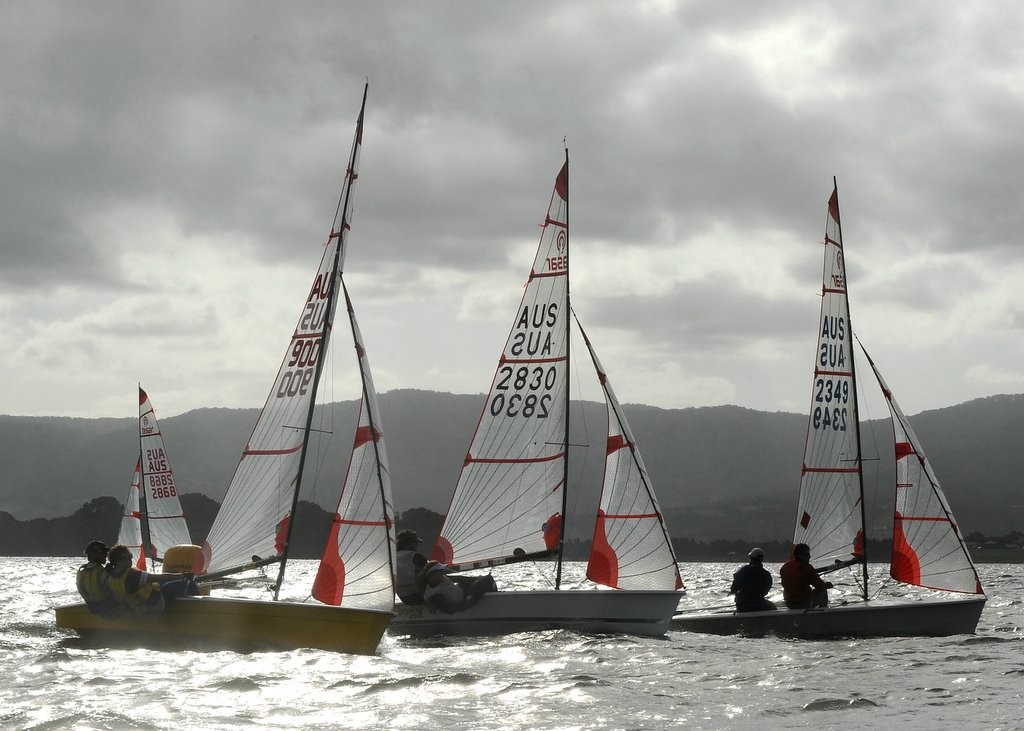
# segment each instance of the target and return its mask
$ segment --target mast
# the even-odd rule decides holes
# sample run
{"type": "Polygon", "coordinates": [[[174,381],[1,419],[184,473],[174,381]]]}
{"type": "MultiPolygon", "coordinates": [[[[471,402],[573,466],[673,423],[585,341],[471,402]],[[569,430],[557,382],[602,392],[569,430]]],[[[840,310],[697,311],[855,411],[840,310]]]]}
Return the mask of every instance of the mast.
{"type": "Polygon", "coordinates": [[[274,588],[274,600],[278,599],[285,572],[298,502],[314,414],[317,394],[333,323],[334,308],[337,297],[337,286],[340,279],[340,267],[348,222],[351,188],[354,181],[356,161],[361,141],[368,82],[364,86],[362,102],[357,121],[356,135],[346,170],[346,179],[339,203],[340,223],[338,230],[331,232],[330,239],[334,239],[334,253],[324,321],[319,341],[320,347],[311,388],[310,396],[292,499],[291,510],[280,560],[279,572],[274,588]]]}
{"type": "MultiPolygon", "coordinates": [[[[848,287],[848,278],[845,271],[845,256],[843,267],[844,275],[844,287],[846,302],[847,325],[851,336],[850,345],[850,356],[851,388],[853,392],[853,402],[857,411],[856,418],[854,424],[857,446],[857,471],[859,494],[861,526],[863,542],[861,559],[862,573],[863,599],[867,601],[868,593],[867,522],[864,495],[862,442],[860,424],[860,408],[857,385],[856,362],[854,355],[852,317],[850,311],[848,287]]],[[[839,239],[839,249],[843,252],[842,229],[837,182],[834,175],[835,214],[839,239]]]]}
{"type": "MultiPolygon", "coordinates": [[[[563,440],[563,487],[561,493],[561,519],[559,526],[556,578],[555,585],[556,590],[560,588],[564,556],[564,541],[567,516],[569,461],[570,399],[569,377],[571,360],[571,315],[569,277],[567,263],[565,301],[565,322],[566,376],[565,400],[564,407],[566,416],[563,440]]],[[[565,165],[566,169],[565,188],[565,221],[566,259],[569,260],[569,155],[567,145],[565,151],[565,165]]]]}
{"type": "MultiPolygon", "coordinates": [[[[146,491],[145,468],[145,457],[142,440],[143,438],[140,420],[138,429],[139,447],[139,515],[141,535],[141,541],[140,552],[143,560],[143,564],[148,566],[151,560],[153,569],[156,569],[155,556],[149,556],[152,544],[150,532],[146,491]]],[[[141,383],[138,383],[138,396],[142,395],[141,383]]],[[[143,403],[140,397],[139,401],[140,409],[143,403]]],[[[140,412],[139,419],[143,416],[140,412]]]]}

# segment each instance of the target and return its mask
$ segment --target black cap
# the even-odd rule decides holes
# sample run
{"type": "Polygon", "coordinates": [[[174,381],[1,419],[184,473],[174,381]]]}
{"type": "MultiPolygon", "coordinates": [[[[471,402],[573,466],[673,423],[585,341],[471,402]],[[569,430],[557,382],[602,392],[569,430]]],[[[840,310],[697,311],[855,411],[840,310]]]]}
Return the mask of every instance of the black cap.
{"type": "Polygon", "coordinates": [[[85,549],[85,556],[94,553],[101,552],[105,554],[108,552],[108,547],[102,541],[94,540],[87,545],[85,549]]]}
{"type": "Polygon", "coordinates": [[[422,542],[415,531],[406,529],[398,533],[396,537],[396,544],[400,545],[408,543],[413,543],[417,544],[422,542]]]}

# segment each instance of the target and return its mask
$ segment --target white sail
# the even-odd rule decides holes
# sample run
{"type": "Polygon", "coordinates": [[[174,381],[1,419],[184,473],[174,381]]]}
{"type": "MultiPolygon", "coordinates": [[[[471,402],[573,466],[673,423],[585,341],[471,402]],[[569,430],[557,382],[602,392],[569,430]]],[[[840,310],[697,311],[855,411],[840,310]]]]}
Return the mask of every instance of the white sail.
{"type": "Polygon", "coordinates": [[[586,575],[592,581],[620,589],[677,590],[683,587],[675,556],[653,488],[635,439],[606,374],[589,339],[579,324],[581,333],[592,358],[606,401],[608,423],[605,468],[601,498],[586,575]]]}
{"type": "Polygon", "coordinates": [[[450,564],[484,563],[556,550],[561,542],[560,518],[567,460],[568,328],[568,161],[557,176],[536,256],[471,444],[440,535],[432,555],[434,559],[450,564]]]}
{"type": "Polygon", "coordinates": [[[313,587],[312,595],[322,603],[351,607],[392,610],[394,606],[394,586],[395,546],[393,533],[394,513],[389,470],[375,388],[366,353],[347,289],[343,287],[363,383],[363,395],[353,449],[329,536],[313,587]]]}
{"type": "Polygon", "coordinates": [[[137,459],[131,484],[123,506],[122,517],[116,543],[128,547],[136,558],[136,566],[142,570],[146,569],[145,552],[142,551],[143,542],[140,506],[140,464],[137,459]]]}
{"type": "Polygon", "coordinates": [[[793,544],[807,543],[814,558],[849,560],[864,556],[864,540],[861,498],[861,468],[858,415],[851,329],[837,192],[835,188],[829,202],[824,244],[821,315],[819,321],[808,428],[802,469],[799,501],[793,544]]]}
{"type": "Polygon", "coordinates": [[[303,456],[320,372],[320,366],[333,321],[348,232],[351,188],[357,174],[361,142],[363,113],[361,109],[337,215],[317,272],[303,306],[281,365],[203,547],[206,572],[221,571],[248,564],[256,558],[266,560],[285,555],[293,503],[297,496],[303,456]]]}
{"type": "Polygon", "coordinates": [[[894,513],[892,558],[889,575],[901,582],[933,589],[979,594],[984,594],[977,572],[940,485],[909,422],[893,396],[876,365],[862,345],[864,351],[889,406],[894,432],[897,475],[894,513]]]}
{"type": "Polygon", "coordinates": [[[150,545],[145,554],[151,559],[162,560],[167,549],[176,545],[186,545],[192,542],[180,502],[178,489],[174,477],[165,443],[152,405],[146,392],[139,387],[139,409],[141,504],[144,509],[142,517],[148,527],[150,545]]]}

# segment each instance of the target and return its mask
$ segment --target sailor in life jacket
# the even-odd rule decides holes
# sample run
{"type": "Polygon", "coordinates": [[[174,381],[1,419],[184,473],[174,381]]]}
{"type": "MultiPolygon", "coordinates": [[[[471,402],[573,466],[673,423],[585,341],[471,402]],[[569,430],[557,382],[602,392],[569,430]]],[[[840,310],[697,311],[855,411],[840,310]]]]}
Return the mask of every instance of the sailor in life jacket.
{"type": "Polygon", "coordinates": [[[108,553],[106,545],[102,541],[94,540],[89,543],[85,549],[86,563],[79,567],[76,576],[76,587],[91,613],[112,620],[124,613],[126,607],[114,597],[109,586],[109,576],[104,566],[108,553]]]}
{"type": "Polygon", "coordinates": [[[424,601],[429,607],[450,614],[469,608],[478,602],[483,594],[498,590],[492,575],[469,577],[453,577],[448,574],[446,564],[435,561],[429,561],[424,570],[425,588],[423,594],[424,601]]]}
{"type": "Polygon", "coordinates": [[[108,582],[112,595],[138,615],[152,615],[162,613],[166,607],[167,602],[179,596],[197,593],[192,576],[187,574],[151,574],[133,567],[132,553],[125,545],[116,545],[109,550],[108,582]]]}

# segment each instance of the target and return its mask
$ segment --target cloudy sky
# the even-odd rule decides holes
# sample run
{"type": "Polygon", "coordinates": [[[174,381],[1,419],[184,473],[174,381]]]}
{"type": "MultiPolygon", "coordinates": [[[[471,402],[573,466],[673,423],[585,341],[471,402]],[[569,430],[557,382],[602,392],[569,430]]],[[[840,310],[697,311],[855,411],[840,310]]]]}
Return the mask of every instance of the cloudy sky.
{"type": "MultiPolygon", "coordinates": [[[[366,130],[346,275],[381,392],[403,387],[477,394],[486,390],[520,296],[566,141],[571,154],[572,299],[623,401],[671,408],[725,404],[800,412],[807,408],[817,324],[826,200],[838,178],[854,326],[909,414],[1024,388],[1024,179],[1024,12],[1017,2],[577,2],[242,3],[20,2],[0,5],[0,414],[129,417],[135,410],[135,383],[143,383],[162,417],[205,406],[250,407],[263,404],[329,232],[364,80],[369,79],[366,130]]],[[[357,396],[346,360],[329,395],[340,400],[357,396]]]]}

